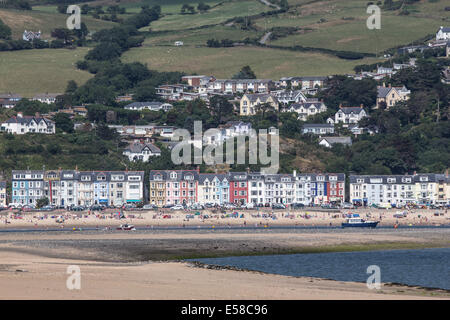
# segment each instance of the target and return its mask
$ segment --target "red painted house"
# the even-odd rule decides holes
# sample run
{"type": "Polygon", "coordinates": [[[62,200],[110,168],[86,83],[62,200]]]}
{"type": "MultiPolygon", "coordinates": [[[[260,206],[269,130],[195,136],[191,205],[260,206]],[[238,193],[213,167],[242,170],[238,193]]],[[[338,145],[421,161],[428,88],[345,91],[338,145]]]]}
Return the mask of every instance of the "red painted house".
{"type": "Polygon", "coordinates": [[[248,178],[246,172],[230,172],[229,175],[230,176],[229,185],[230,194],[229,198],[231,203],[244,204],[248,203],[248,178]]]}

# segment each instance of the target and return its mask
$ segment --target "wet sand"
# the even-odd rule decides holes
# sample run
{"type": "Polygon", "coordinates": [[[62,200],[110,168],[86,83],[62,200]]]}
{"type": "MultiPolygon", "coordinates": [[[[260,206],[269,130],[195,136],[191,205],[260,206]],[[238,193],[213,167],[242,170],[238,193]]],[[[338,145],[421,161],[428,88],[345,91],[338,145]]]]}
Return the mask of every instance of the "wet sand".
{"type": "Polygon", "coordinates": [[[305,252],[315,252],[393,248],[445,247],[450,243],[450,229],[417,229],[340,230],[306,230],[292,231],[264,229],[256,232],[252,230],[208,231],[199,232],[186,230],[121,232],[78,232],[0,233],[0,299],[424,299],[449,299],[450,295],[447,291],[384,284],[380,290],[369,290],[364,283],[344,282],[304,277],[292,277],[260,273],[256,272],[199,268],[176,259],[190,257],[305,252]],[[66,286],[68,265],[78,265],[81,270],[81,290],[68,290],[66,286]]]}

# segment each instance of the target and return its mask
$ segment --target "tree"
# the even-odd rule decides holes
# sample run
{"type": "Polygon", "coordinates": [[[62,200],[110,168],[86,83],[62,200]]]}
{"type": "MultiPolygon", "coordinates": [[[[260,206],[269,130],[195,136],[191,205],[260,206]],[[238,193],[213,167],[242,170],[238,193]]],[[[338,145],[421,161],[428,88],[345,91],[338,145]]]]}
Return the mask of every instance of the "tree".
{"type": "Polygon", "coordinates": [[[49,204],[49,199],[45,197],[41,198],[36,201],[36,208],[43,208],[41,207],[45,206],[49,204]]]}
{"type": "Polygon", "coordinates": [[[74,31],[66,28],[56,28],[51,32],[51,36],[63,41],[64,41],[65,44],[71,42],[72,42],[74,35],[74,31]]]}
{"type": "Polygon", "coordinates": [[[118,44],[114,42],[102,42],[93,49],[86,54],[86,59],[89,60],[95,60],[100,61],[111,60],[120,57],[122,50],[118,44]]]}
{"type": "Polygon", "coordinates": [[[210,9],[210,6],[204,3],[205,2],[200,2],[197,7],[197,11],[198,10],[202,12],[206,11],[210,9]]]}
{"type": "Polygon", "coordinates": [[[256,79],[256,75],[255,74],[250,67],[251,66],[244,66],[240,71],[240,72],[234,75],[233,78],[234,79],[256,79]]]}
{"type": "Polygon", "coordinates": [[[12,31],[11,33],[11,28],[7,25],[2,22],[2,20],[0,20],[0,39],[4,39],[7,40],[11,39],[12,31]]]}
{"type": "Polygon", "coordinates": [[[75,29],[75,33],[77,37],[81,40],[85,39],[86,37],[89,33],[89,31],[85,23],[83,22],[81,22],[80,27],[80,29],[75,29]]]}
{"type": "Polygon", "coordinates": [[[195,13],[195,9],[194,7],[189,5],[190,4],[184,4],[181,9],[181,14],[193,14],[195,13]]]}
{"type": "Polygon", "coordinates": [[[103,123],[98,126],[96,131],[99,138],[105,140],[112,140],[116,138],[117,137],[117,133],[114,129],[110,129],[106,124],[103,123]]]}
{"type": "Polygon", "coordinates": [[[72,133],[74,131],[73,124],[72,120],[71,120],[69,115],[65,113],[61,113],[59,112],[52,118],[54,119],[56,128],[68,133],[72,133]]]}
{"type": "Polygon", "coordinates": [[[78,87],[77,83],[73,80],[69,80],[67,85],[65,93],[70,94],[74,93],[78,88],[78,87]]]}
{"type": "Polygon", "coordinates": [[[222,96],[213,96],[210,100],[210,108],[212,113],[216,120],[217,124],[221,124],[222,123],[224,118],[228,119],[233,116],[234,110],[234,109],[233,105],[229,102],[227,98],[222,96]]]}

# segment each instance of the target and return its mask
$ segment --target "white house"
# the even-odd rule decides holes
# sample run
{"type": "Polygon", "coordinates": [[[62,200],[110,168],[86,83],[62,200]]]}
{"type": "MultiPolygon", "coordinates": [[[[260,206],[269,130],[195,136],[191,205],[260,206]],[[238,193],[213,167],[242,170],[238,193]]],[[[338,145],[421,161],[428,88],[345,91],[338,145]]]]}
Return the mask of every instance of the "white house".
{"type": "Polygon", "coordinates": [[[15,107],[15,106],[22,98],[20,95],[9,93],[5,94],[0,94],[0,107],[8,108],[9,109],[15,107]]]}
{"type": "Polygon", "coordinates": [[[284,110],[287,112],[296,112],[298,115],[298,119],[304,121],[306,121],[308,117],[319,113],[327,111],[327,108],[323,101],[319,101],[318,99],[307,99],[305,102],[293,104],[288,108],[284,110]]]}
{"type": "Polygon", "coordinates": [[[123,152],[123,156],[124,155],[128,157],[130,161],[140,161],[147,162],[152,157],[161,155],[161,150],[153,144],[149,143],[133,142],[135,143],[130,144],[123,152]]]}
{"type": "Polygon", "coordinates": [[[303,103],[307,101],[307,99],[305,95],[299,90],[279,90],[281,91],[272,92],[278,100],[279,102],[283,104],[296,103],[303,103]]]}
{"type": "Polygon", "coordinates": [[[361,107],[344,107],[340,106],[340,109],[336,112],[335,117],[335,123],[343,123],[345,124],[358,123],[362,118],[367,117],[367,114],[361,105],[361,107]]]}
{"type": "Polygon", "coordinates": [[[127,110],[141,111],[146,109],[152,111],[157,111],[161,110],[165,111],[169,111],[173,106],[172,104],[160,102],[134,102],[129,104],[124,107],[127,110]]]}
{"type": "Polygon", "coordinates": [[[308,134],[309,133],[322,135],[329,134],[334,134],[334,125],[332,124],[304,124],[302,129],[302,133],[304,134],[308,134]]]}
{"type": "Polygon", "coordinates": [[[319,144],[328,148],[330,148],[335,144],[351,145],[352,143],[351,137],[324,137],[320,139],[319,144]]]}
{"type": "Polygon", "coordinates": [[[45,94],[40,94],[36,95],[31,99],[34,101],[38,101],[42,103],[51,104],[55,103],[56,101],[56,97],[62,95],[58,93],[47,93],[45,94]]]}
{"type": "Polygon", "coordinates": [[[55,123],[52,121],[43,117],[38,114],[35,116],[25,116],[20,112],[15,116],[11,117],[10,119],[5,122],[1,124],[0,131],[15,134],[37,133],[50,134],[55,134],[55,123]]]}
{"type": "Polygon", "coordinates": [[[445,27],[441,26],[439,30],[437,31],[436,36],[436,41],[446,40],[450,40],[450,27],[445,27]]]}

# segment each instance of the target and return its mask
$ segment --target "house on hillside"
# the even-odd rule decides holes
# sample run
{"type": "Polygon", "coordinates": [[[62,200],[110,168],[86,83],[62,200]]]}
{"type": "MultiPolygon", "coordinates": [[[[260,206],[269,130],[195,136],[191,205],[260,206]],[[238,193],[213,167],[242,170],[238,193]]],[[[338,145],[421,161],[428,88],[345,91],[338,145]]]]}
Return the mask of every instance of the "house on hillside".
{"type": "Polygon", "coordinates": [[[161,110],[165,111],[169,111],[173,106],[172,104],[160,102],[134,102],[125,106],[124,109],[129,110],[140,111],[144,110],[157,111],[161,110]]]}
{"type": "Polygon", "coordinates": [[[445,27],[441,26],[437,32],[436,35],[436,41],[449,40],[450,40],[450,27],[445,27]]]}
{"type": "Polygon", "coordinates": [[[0,107],[7,108],[12,108],[23,98],[19,95],[10,93],[5,93],[7,94],[0,94],[0,107]]]}
{"type": "Polygon", "coordinates": [[[1,132],[5,132],[13,134],[39,133],[46,134],[55,134],[55,124],[53,121],[43,117],[38,114],[38,113],[34,116],[24,116],[20,111],[17,115],[12,117],[8,120],[2,123],[0,129],[1,132]]]}
{"type": "Polygon", "coordinates": [[[338,110],[335,115],[335,124],[341,123],[348,124],[357,123],[363,118],[368,116],[362,105],[359,107],[344,107],[340,105],[338,110]]]}
{"type": "Polygon", "coordinates": [[[323,101],[324,100],[320,101],[317,99],[306,99],[306,101],[301,103],[299,103],[291,104],[289,108],[285,109],[286,112],[295,112],[298,114],[298,118],[299,120],[306,121],[309,116],[312,116],[319,113],[326,112],[327,108],[323,101]]]}
{"type": "Polygon", "coordinates": [[[268,104],[276,110],[280,109],[279,108],[279,103],[275,96],[268,94],[244,94],[240,101],[240,115],[243,116],[253,115],[257,113],[257,107],[264,104],[268,104]]]}
{"type": "Polygon", "coordinates": [[[31,41],[36,39],[40,39],[41,37],[41,31],[36,32],[24,30],[23,36],[23,40],[26,41],[31,41]]]}
{"type": "Polygon", "coordinates": [[[278,91],[272,92],[279,102],[280,103],[286,105],[292,103],[302,103],[307,101],[307,99],[305,95],[299,90],[280,90],[278,91]]]}
{"type": "Polygon", "coordinates": [[[124,149],[123,154],[128,157],[130,161],[139,161],[148,162],[151,157],[161,156],[161,150],[157,147],[151,143],[134,142],[124,149]]]}
{"type": "Polygon", "coordinates": [[[349,146],[353,145],[352,144],[352,142],[351,137],[324,137],[319,140],[319,145],[326,146],[324,147],[330,148],[335,144],[341,144],[349,146]]]}
{"type": "Polygon", "coordinates": [[[305,134],[311,133],[312,134],[323,135],[330,134],[334,134],[335,130],[334,129],[334,125],[332,124],[304,124],[302,128],[302,133],[305,134]]]}
{"type": "Polygon", "coordinates": [[[380,107],[381,102],[386,104],[386,110],[393,106],[400,101],[404,101],[408,100],[411,92],[405,86],[399,87],[393,87],[389,84],[387,88],[384,82],[382,86],[377,86],[377,94],[376,105],[375,109],[381,108],[380,107]]]}
{"type": "Polygon", "coordinates": [[[59,93],[46,93],[44,94],[38,94],[34,96],[31,100],[36,101],[47,104],[52,104],[56,102],[57,95],[58,96],[63,95],[59,93]]]}

